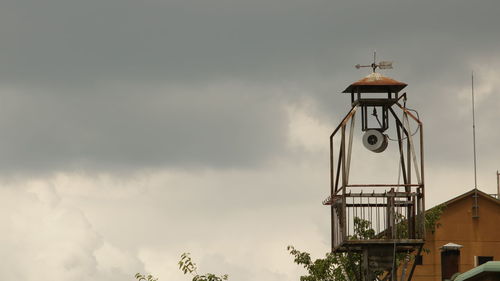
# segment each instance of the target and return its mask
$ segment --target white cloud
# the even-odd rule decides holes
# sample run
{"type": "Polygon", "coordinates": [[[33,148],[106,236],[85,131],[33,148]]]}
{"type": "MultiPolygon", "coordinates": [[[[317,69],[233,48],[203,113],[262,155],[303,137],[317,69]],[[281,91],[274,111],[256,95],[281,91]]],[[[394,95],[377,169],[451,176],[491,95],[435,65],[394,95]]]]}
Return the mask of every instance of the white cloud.
{"type": "Polygon", "coordinates": [[[141,264],[125,253],[120,253],[120,259],[116,259],[116,252],[113,256],[112,248],[93,227],[82,212],[73,206],[66,204],[49,181],[41,179],[16,184],[11,183],[9,187],[2,186],[0,190],[0,204],[2,208],[0,215],[1,228],[4,235],[0,242],[2,264],[0,266],[0,280],[66,280],[71,281],[94,280],[104,280],[108,276],[107,280],[117,280],[122,277],[130,275],[129,270],[137,270],[141,268],[141,264]],[[113,271],[116,267],[120,272],[113,271]]]}
{"type": "Polygon", "coordinates": [[[11,257],[11,274],[4,270],[0,274],[1,279],[21,274],[24,280],[34,280],[42,274],[47,274],[47,280],[112,280],[132,278],[135,272],[147,272],[166,280],[187,280],[177,268],[177,262],[181,253],[190,251],[199,266],[199,272],[228,273],[232,280],[248,281],[257,279],[270,280],[296,279],[303,271],[295,264],[285,248],[290,243],[321,257],[328,249],[328,209],[320,204],[329,190],[320,174],[317,161],[296,162],[278,161],[271,165],[255,170],[160,170],[134,173],[129,175],[61,173],[24,182],[6,183],[1,195],[4,201],[13,200],[19,204],[8,213],[16,216],[15,222],[6,222],[3,227],[10,230],[14,238],[2,241],[0,247],[7,249],[19,243],[23,245],[19,255],[11,257]],[[44,261],[24,256],[44,256],[44,261]],[[43,234],[36,236],[30,234],[37,231],[43,234]]]}
{"type": "Polygon", "coordinates": [[[315,117],[313,113],[317,111],[312,100],[308,100],[297,104],[288,105],[287,110],[289,121],[288,127],[289,137],[289,145],[293,148],[300,148],[310,152],[328,152],[328,137],[332,130],[332,124],[326,124],[321,120],[315,117]]]}

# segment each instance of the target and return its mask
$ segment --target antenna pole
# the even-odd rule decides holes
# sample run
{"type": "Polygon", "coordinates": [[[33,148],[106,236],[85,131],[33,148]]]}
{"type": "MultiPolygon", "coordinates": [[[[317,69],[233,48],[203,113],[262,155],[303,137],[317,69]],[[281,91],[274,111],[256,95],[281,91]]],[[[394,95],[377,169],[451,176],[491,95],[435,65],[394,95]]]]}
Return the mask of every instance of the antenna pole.
{"type": "Polygon", "coordinates": [[[472,72],[471,83],[472,81],[472,107],[473,127],[473,144],[474,164],[474,186],[476,190],[477,188],[477,176],[476,157],[476,145],[475,126],[475,113],[474,94],[474,72],[472,72]]]}
{"type": "Polygon", "coordinates": [[[496,174],[497,182],[497,199],[500,199],[500,174],[498,170],[497,170],[496,174]]]}
{"type": "Polygon", "coordinates": [[[473,214],[473,218],[479,218],[478,211],[478,207],[477,176],[476,155],[476,146],[475,125],[475,114],[474,93],[474,73],[472,70],[471,81],[472,105],[473,128],[473,140],[474,172],[474,199],[473,214]]]}

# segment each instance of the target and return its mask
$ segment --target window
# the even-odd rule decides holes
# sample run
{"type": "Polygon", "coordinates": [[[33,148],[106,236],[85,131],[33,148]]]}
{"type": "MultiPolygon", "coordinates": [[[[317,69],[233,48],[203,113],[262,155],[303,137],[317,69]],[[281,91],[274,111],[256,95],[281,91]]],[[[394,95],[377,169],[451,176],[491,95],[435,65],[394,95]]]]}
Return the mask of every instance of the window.
{"type": "Polygon", "coordinates": [[[493,261],[493,256],[476,256],[477,260],[476,262],[477,266],[478,266],[485,263],[489,261],[493,261]]]}

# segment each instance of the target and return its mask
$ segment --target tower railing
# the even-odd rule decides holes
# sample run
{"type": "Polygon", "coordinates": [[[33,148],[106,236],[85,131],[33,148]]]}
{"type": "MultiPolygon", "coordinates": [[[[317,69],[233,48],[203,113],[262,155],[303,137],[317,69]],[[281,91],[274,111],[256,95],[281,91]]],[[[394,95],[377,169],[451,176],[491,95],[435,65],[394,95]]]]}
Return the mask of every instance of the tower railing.
{"type": "Polygon", "coordinates": [[[420,188],[416,187],[412,187],[412,191],[408,192],[404,191],[396,191],[397,186],[383,191],[379,189],[371,192],[354,192],[350,191],[344,194],[328,198],[323,204],[332,205],[333,219],[333,248],[337,251],[346,251],[350,246],[351,250],[362,250],[358,246],[367,242],[374,243],[393,243],[396,241],[401,247],[414,245],[424,238],[424,215],[422,194],[420,188]]]}

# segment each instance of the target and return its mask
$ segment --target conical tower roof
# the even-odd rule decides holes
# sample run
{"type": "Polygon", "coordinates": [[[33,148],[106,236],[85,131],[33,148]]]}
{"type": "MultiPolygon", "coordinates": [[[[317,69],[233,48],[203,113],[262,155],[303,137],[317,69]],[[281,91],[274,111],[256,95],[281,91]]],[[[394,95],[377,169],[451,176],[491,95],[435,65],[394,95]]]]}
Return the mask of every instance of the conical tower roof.
{"type": "Polygon", "coordinates": [[[346,88],[343,92],[344,93],[397,93],[407,86],[407,84],[402,82],[397,81],[391,78],[385,76],[379,73],[374,72],[369,75],[356,82],[353,83],[346,88]]]}

